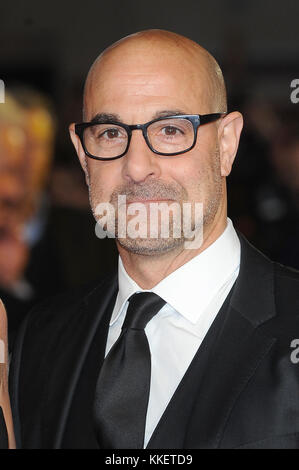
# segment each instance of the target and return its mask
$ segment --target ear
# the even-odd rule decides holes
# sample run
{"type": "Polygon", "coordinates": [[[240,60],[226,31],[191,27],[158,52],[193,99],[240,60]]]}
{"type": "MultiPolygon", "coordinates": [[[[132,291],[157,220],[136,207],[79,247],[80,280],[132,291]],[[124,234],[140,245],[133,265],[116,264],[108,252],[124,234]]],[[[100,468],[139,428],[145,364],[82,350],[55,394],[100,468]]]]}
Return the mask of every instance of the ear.
{"type": "Polygon", "coordinates": [[[221,169],[221,176],[227,176],[230,174],[232,167],[237,151],[240,137],[243,126],[243,117],[239,112],[235,111],[235,112],[230,113],[223,118],[222,119],[218,129],[219,149],[220,153],[221,169]]]}
{"type": "Polygon", "coordinates": [[[86,156],[81,144],[80,138],[78,136],[75,132],[75,124],[73,123],[69,125],[69,131],[72,142],[74,146],[80,162],[82,168],[87,178],[87,171],[86,156]]]}

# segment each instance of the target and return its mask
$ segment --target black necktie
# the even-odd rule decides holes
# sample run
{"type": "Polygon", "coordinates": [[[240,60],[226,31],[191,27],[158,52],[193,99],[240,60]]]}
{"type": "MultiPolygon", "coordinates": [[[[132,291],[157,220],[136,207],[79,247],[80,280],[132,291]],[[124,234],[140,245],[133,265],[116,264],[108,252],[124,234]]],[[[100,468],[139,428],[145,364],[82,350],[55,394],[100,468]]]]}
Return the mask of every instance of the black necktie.
{"type": "Polygon", "coordinates": [[[108,449],[138,449],[143,448],[146,416],[150,389],[151,363],[150,350],[144,328],[151,319],[162,307],[166,302],[157,295],[150,292],[136,293],[130,297],[126,316],[120,336],[109,352],[104,362],[97,382],[95,400],[95,425],[98,442],[101,448],[108,449]]]}

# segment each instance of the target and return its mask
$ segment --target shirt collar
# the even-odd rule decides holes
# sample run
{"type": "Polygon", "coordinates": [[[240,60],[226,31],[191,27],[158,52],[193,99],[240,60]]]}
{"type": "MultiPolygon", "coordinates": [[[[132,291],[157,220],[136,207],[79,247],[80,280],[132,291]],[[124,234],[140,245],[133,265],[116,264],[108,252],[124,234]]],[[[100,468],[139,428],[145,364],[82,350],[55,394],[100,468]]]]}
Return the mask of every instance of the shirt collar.
{"type": "MultiPolygon", "coordinates": [[[[200,315],[206,308],[220,289],[223,287],[239,267],[240,263],[240,242],[231,220],[227,217],[227,225],[221,236],[202,252],[166,277],[150,290],[161,297],[179,313],[192,323],[196,323],[200,315]]],[[[110,322],[110,326],[117,321],[129,297],[134,293],[144,291],[126,272],[120,257],[119,256],[118,272],[119,290],[112,316],[110,322]]]]}

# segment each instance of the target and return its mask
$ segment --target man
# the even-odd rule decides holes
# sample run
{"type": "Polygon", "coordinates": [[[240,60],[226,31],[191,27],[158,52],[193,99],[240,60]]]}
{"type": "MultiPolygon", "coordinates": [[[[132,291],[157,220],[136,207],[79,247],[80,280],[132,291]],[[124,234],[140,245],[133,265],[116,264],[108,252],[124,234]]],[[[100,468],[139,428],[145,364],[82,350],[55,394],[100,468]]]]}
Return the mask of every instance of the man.
{"type": "Polygon", "coordinates": [[[88,74],[84,94],[84,124],[70,126],[71,137],[86,176],[92,209],[102,231],[115,232],[119,256],[118,273],[106,278],[94,288],[54,299],[32,312],[22,329],[14,355],[11,377],[15,419],[19,445],[28,448],[254,448],[299,448],[299,371],[297,363],[296,341],[299,336],[298,307],[299,273],[271,262],[252,246],[233,226],[227,215],[226,182],[236,154],[243,122],[240,112],[227,113],[225,87],[221,71],[214,58],[205,50],[190,40],[173,33],[153,30],[132,35],[111,46],[96,60],[88,74]],[[184,222],[191,229],[185,234],[179,224],[179,209],[192,206],[184,222]],[[159,220],[151,218],[151,209],[160,203],[165,203],[159,220]],[[124,208],[127,233],[123,231],[120,215],[124,208]],[[133,229],[136,206],[142,215],[133,229]],[[174,209],[167,222],[166,209],[174,203],[174,209]],[[116,211],[101,211],[106,202],[116,211]],[[161,236],[168,224],[170,228],[169,236],[161,236]],[[136,231],[145,230],[145,236],[135,236],[136,231]]]}
{"type": "Polygon", "coordinates": [[[5,308],[0,298],[0,449],[11,449],[15,448],[15,442],[9,396],[8,391],[7,364],[8,353],[7,340],[7,320],[5,308]]]}

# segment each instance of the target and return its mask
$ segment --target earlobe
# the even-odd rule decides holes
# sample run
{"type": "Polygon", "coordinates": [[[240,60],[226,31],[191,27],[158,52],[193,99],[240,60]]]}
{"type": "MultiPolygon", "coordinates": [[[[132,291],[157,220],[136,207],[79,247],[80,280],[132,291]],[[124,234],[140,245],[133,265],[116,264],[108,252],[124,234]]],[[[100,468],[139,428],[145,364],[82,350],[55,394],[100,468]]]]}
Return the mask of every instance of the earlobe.
{"type": "Polygon", "coordinates": [[[238,148],[241,133],[243,126],[243,119],[242,114],[236,111],[231,113],[230,113],[222,119],[222,121],[219,127],[219,147],[220,151],[221,171],[221,176],[227,176],[230,174],[232,167],[238,148]]]}

